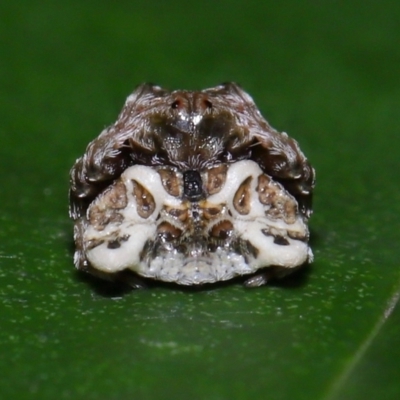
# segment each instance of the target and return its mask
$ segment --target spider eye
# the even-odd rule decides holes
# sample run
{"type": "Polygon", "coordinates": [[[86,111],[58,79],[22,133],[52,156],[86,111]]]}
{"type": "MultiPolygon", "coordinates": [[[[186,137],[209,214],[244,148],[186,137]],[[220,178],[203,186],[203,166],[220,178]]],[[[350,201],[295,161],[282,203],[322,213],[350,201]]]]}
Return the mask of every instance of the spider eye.
{"type": "Polygon", "coordinates": [[[171,104],[171,108],[173,109],[177,109],[177,108],[181,107],[181,102],[180,100],[176,100],[171,104]]]}
{"type": "Polygon", "coordinates": [[[213,106],[212,102],[206,99],[204,101],[204,106],[207,108],[211,109],[213,106]]]}

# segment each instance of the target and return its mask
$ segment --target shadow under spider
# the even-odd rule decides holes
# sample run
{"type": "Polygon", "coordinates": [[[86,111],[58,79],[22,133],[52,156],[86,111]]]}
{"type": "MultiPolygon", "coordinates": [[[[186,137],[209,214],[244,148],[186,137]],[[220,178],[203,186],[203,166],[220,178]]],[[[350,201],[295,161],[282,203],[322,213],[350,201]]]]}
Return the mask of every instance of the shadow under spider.
{"type": "MultiPolygon", "coordinates": [[[[181,285],[176,283],[159,281],[149,278],[138,277],[136,274],[130,271],[124,271],[124,275],[113,281],[100,278],[84,272],[75,270],[75,276],[77,280],[87,285],[98,295],[104,297],[122,297],[133,291],[164,289],[186,293],[196,293],[213,291],[234,286],[242,285],[244,281],[252,275],[236,277],[226,281],[189,286],[181,285]],[[130,278],[133,278],[135,283],[138,282],[142,286],[138,288],[133,287],[130,283],[130,278]]],[[[265,285],[254,288],[247,288],[243,286],[243,289],[250,292],[256,290],[268,290],[268,287],[287,289],[292,289],[304,286],[307,282],[312,268],[310,265],[305,265],[284,278],[277,279],[273,279],[265,285]]],[[[258,270],[254,275],[261,273],[258,270]]]]}

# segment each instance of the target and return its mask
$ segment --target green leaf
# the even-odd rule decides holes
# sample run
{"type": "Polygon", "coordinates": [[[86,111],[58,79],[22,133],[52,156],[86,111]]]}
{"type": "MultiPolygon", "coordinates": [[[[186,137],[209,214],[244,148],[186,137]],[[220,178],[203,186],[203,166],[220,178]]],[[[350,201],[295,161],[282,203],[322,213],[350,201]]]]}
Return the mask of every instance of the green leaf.
{"type": "Polygon", "coordinates": [[[57,2],[34,0],[20,3],[4,2],[0,5],[0,175],[1,179],[0,248],[0,296],[1,300],[0,359],[1,394],[5,398],[32,399],[296,399],[399,399],[399,318],[400,271],[398,254],[400,210],[398,111],[400,104],[398,69],[400,58],[400,2],[297,2],[223,1],[183,2],[121,1],[113,3],[67,1],[57,2]],[[138,83],[149,80],[171,88],[200,89],[233,79],[250,92],[271,124],[295,137],[317,171],[315,210],[311,223],[315,264],[280,283],[249,291],[236,282],[194,290],[161,284],[144,291],[130,291],[78,274],[73,267],[72,225],[67,216],[68,171],[90,140],[115,119],[126,97],[138,83]]]}

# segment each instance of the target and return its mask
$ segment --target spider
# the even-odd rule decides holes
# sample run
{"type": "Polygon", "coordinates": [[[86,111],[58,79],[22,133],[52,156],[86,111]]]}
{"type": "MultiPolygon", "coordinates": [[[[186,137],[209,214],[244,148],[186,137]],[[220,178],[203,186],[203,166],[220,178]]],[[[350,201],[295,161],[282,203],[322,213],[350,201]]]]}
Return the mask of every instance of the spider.
{"type": "Polygon", "coordinates": [[[315,182],[315,172],[293,138],[272,128],[262,116],[251,97],[235,83],[226,83],[203,91],[167,90],[151,84],[142,84],[129,96],[117,120],[88,145],[85,154],[77,159],[70,173],[70,216],[75,221],[74,236],[76,247],[74,262],[78,269],[111,280],[127,279],[135,288],[143,285],[141,277],[187,285],[197,285],[227,280],[237,276],[245,276],[244,286],[254,287],[266,284],[270,278],[282,277],[314,259],[309,244],[308,220],[311,214],[312,194],[315,182]]]}

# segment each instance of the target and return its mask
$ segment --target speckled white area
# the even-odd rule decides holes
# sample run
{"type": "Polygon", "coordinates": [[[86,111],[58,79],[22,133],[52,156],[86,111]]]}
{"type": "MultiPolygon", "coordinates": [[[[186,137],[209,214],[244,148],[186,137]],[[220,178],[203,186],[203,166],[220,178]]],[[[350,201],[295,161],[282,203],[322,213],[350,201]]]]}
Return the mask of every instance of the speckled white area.
{"type": "Polygon", "coordinates": [[[244,275],[255,271],[252,267],[246,263],[244,257],[235,253],[220,249],[213,253],[210,253],[208,257],[186,258],[181,254],[178,253],[169,255],[166,257],[156,257],[149,266],[142,262],[135,271],[143,276],[171,282],[178,282],[186,285],[208,283],[230,279],[238,275],[244,275]]]}

